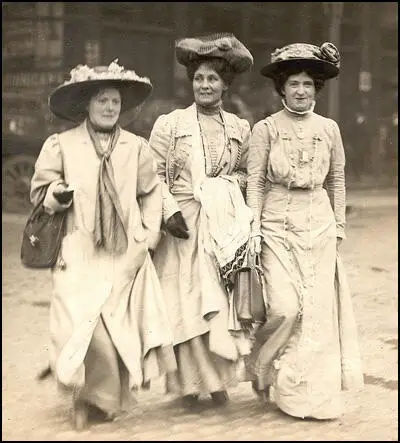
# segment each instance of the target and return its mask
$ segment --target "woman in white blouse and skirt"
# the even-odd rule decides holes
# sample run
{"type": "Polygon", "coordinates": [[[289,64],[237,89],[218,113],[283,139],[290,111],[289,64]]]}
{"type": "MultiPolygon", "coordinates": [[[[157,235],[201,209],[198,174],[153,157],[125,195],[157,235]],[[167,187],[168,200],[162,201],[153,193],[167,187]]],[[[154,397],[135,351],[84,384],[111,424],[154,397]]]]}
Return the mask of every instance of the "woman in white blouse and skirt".
{"type": "Polygon", "coordinates": [[[350,296],[337,248],[345,236],[345,155],[340,132],[337,123],[314,112],[315,98],[327,79],[333,78],[339,73],[340,59],[338,50],[330,43],[325,43],[320,47],[308,44],[292,44],[277,50],[271,55],[271,62],[261,70],[261,74],[272,79],[277,92],[282,98],[283,109],[256,124],[253,129],[249,148],[247,202],[254,214],[250,244],[250,252],[261,253],[268,304],[268,320],[255,334],[256,339],[247,367],[251,375],[254,390],[265,399],[272,385],[275,401],[279,408],[292,416],[322,419],[337,417],[342,411],[340,395],[341,388],[361,387],[363,383],[355,325],[350,296]]]}

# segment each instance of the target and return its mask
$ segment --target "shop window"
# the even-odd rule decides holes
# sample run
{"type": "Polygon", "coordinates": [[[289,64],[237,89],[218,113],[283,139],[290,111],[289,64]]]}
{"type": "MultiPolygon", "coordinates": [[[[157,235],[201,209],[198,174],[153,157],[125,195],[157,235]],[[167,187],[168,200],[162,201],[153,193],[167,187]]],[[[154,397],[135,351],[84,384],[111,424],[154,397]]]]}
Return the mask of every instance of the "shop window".
{"type": "Polygon", "coordinates": [[[2,10],[3,15],[2,28],[2,44],[3,68],[7,71],[17,68],[31,68],[33,63],[35,48],[36,29],[35,14],[33,7],[28,3],[25,9],[20,2],[16,2],[18,3],[5,5],[2,10]]]}
{"type": "Polygon", "coordinates": [[[11,67],[18,64],[26,64],[31,65],[34,54],[35,25],[32,20],[18,20],[16,23],[15,21],[9,22],[3,22],[3,38],[2,51],[4,67],[11,67]]]}
{"type": "Polygon", "coordinates": [[[6,70],[15,70],[59,68],[62,64],[64,39],[63,10],[63,3],[59,2],[39,2],[31,4],[18,2],[17,3],[3,7],[3,60],[6,70]]]}
{"type": "Polygon", "coordinates": [[[37,2],[37,18],[36,41],[35,64],[35,68],[57,68],[62,66],[64,38],[64,23],[60,20],[63,16],[63,3],[59,2],[49,3],[51,2],[37,2]]]}
{"type": "Polygon", "coordinates": [[[8,3],[2,2],[2,10],[3,20],[6,20],[14,18],[21,18],[25,17],[30,18],[35,15],[35,11],[36,5],[35,3],[23,2],[6,2],[8,3]]]}

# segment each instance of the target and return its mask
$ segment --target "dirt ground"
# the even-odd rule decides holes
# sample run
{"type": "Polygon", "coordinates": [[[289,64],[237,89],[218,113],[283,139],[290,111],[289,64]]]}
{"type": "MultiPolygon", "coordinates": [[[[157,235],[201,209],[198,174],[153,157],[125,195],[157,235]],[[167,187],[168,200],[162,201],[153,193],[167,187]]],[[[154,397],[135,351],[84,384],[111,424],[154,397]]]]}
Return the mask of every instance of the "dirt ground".
{"type": "Polygon", "coordinates": [[[204,399],[204,410],[196,414],[184,413],[174,399],[163,394],[163,380],[157,381],[149,392],[140,393],[137,403],[127,415],[112,423],[99,424],[79,434],[74,431],[69,420],[70,398],[58,391],[50,378],[39,384],[34,377],[47,363],[48,313],[51,284],[49,272],[24,269],[19,260],[20,238],[25,216],[3,214],[2,229],[3,284],[2,289],[2,357],[2,441],[9,441],[147,441],[162,440],[166,441],[225,440],[238,441],[251,440],[280,441],[398,441],[398,300],[397,296],[398,260],[398,217],[397,196],[394,192],[375,194],[367,190],[349,195],[351,210],[348,216],[347,239],[342,245],[342,256],[346,265],[353,296],[354,308],[358,323],[365,378],[365,390],[355,393],[345,392],[346,412],[340,419],[329,421],[299,420],[285,415],[273,405],[261,406],[256,401],[247,382],[230,392],[231,401],[226,408],[212,409],[210,400],[204,399]]]}

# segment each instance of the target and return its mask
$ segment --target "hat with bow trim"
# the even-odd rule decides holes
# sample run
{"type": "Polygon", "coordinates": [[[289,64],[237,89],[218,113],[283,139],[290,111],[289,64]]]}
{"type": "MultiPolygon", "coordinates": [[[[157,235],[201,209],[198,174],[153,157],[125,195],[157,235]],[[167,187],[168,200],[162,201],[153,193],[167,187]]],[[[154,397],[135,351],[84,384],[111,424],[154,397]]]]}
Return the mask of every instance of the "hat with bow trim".
{"type": "Polygon", "coordinates": [[[301,68],[306,68],[317,74],[326,80],[334,77],[339,74],[340,62],[340,55],[338,49],[332,43],[326,42],[319,47],[315,45],[303,43],[297,43],[288,45],[274,51],[271,55],[271,62],[260,70],[261,74],[266,77],[273,78],[278,74],[283,71],[294,66],[301,68]]]}
{"type": "Polygon", "coordinates": [[[241,73],[249,69],[253,63],[253,58],[250,52],[233,34],[227,33],[220,33],[201,37],[187,38],[180,39],[176,41],[175,48],[177,59],[180,64],[187,66],[193,61],[203,58],[220,58],[226,60],[236,73],[241,73]]]}
{"type": "Polygon", "coordinates": [[[118,58],[108,66],[99,66],[91,68],[86,65],[78,65],[70,71],[70,79],[66,81],[52,92],[49,97],[49,106],[52,112],[57,116],[71,121],[78,122],[84,120],[87,114],[86,108],[92,93],[97,89],[103,87],[115,87],[120,91],[121,97],[121,116],[141,104],[148,96],[152,89],[152,85],[150,81],[147,77],[140,77],[132,70],[125,70],[123,66],[118,65],[118,58]]]}

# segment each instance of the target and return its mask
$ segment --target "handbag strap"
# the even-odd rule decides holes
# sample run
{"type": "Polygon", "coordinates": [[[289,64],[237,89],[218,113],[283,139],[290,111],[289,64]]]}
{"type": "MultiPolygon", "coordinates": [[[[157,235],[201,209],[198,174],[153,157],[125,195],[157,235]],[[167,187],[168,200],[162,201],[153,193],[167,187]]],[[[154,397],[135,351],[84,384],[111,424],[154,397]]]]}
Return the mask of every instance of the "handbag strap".
{"type": "Polygon", "coordinates": [[[249,248],[246,252],[246,260],[247,266],[257,270],[258,272],[259,273],[263,275],[264,274],[262,269],[261,258],[260,253],[252,254],[250,254],[249,248]]]}
{"type": "Polygon", "coordinates": [[[49,185],[45,185],[45,190],[41,193],[41,197],[37,203],[33,208],[28,219],[29,220],[33,221],[37,219],[39,215],[45,211],[44,205],[43,205],[47,191],[49,185]]]}

